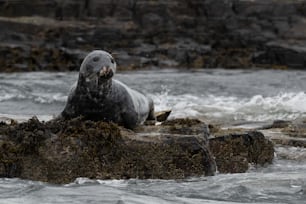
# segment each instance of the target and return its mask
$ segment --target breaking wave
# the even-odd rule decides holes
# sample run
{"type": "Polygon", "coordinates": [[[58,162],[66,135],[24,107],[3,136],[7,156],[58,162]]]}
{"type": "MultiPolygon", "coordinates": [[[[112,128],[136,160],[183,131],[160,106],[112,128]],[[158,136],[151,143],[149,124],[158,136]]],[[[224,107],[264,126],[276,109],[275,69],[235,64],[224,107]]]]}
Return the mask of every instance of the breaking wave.
{"type": "Polygon", "coordinates": [[[0,102],[6,102],[20,100],[29,100],[36,103],[43,104],[49,104],[59,102],[64,102],[67,100],[67,96],[62,94],[63,93],[31,93],[23,92],[25,93],[19,92],[15,92],[17,93],[4,93],[0,95],[0,102]]]}
{"type": "Polygon", "coordinates": [[[170,95],[167,90],[161,93],[161,94],[153,96],[157,110],[172,109],[172,117],[176,118],[183,117],[204,117],[224,119],[252,121],[288,120],[297,119],[295,118],[306,116],[306,96],[305,92],[296,92],[282,93],[272,96],[265,97],[261,95],[256,95],[249,98],[240,98],[232,96],[226,96],[204,95],[196,96],[188,94],[180,95],[170,95]]]}

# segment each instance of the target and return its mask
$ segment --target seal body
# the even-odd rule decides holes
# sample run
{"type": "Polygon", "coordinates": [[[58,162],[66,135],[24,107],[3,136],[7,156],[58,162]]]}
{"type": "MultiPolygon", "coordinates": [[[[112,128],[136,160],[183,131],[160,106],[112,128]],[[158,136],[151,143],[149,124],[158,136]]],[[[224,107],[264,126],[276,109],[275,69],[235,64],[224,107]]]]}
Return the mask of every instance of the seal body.
{"type": "Polygon", "coordinates": [[[104,51],[97,50],[88,54],[81,65],[78,81],[72,88],[68,98],[67,104],[61,114],[64,119],[67,119],[82,116],[86,119],[95,120],[95,121],[100,120],[117,123],[131,129],[149,119],[155,119],[153,100],[137,91],[130,88],[121,82],[112,78],[116,70],[116,63],[110,54],[104,51]]]}

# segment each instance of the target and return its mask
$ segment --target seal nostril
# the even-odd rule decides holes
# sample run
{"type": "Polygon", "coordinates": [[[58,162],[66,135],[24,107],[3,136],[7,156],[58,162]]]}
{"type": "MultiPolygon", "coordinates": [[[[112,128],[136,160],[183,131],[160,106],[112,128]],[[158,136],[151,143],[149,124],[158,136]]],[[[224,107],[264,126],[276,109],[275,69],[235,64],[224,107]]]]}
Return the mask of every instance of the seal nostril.
{"type": "Polygon", "coordinates": [[[100,60],[101,59],[97,56],[96,55],[93,59],[94,62],[96,62],[100,60]]]}
{"type": "Polygon", "coordinates": [[[114,64],[114,60],[115,59],[111,58],[111,63],[114,64]]]}

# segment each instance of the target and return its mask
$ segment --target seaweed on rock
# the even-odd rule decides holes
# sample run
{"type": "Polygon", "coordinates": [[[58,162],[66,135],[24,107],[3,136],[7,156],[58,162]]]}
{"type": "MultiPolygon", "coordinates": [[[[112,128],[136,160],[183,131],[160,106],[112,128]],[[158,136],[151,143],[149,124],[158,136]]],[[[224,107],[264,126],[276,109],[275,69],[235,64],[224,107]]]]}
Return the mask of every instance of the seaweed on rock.
{"type": "Polygon", "coordinates": [[[203,122],[192,119],[178,119],[166,122],[158,126],[142,126],[134,131],[128,130],[115,124],[99,121],[95,122],[78,118],[65,121],[57,120],[46,122],[41,122],[34,118],[24,123],[0,124],[0,177],[13,177],[57,183],[69,183],[79,177],[86,177],[94,179],[119,179],[123,178],[160,179],[180,179],[192,176],[214,175],[217,165],[219,172],[246,172],[249,162],[261,165],[272,162],[274,152],[272,143],[258,132],[232,134],[212,138],[209,133],[208,126],[203,122]]]}

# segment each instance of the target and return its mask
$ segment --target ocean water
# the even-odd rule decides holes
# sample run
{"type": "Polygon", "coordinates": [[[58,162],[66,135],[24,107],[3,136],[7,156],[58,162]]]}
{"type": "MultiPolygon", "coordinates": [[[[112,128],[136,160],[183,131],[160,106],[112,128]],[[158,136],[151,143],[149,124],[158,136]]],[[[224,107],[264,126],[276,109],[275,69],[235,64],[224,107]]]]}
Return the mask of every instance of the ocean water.
{"type": "MultiPolygon", "coordinates": [[[[227,70],[218,69],[214,70],[196,70],[192,71],[162,70],[130,72],[123,72],[116,74],[115,78],[125,83],[129,86],[142,92],[146,93],[152,97],[155,103],[156,111],[168,109],[172,109],[171,118],[188,117],[194,117],[231,123],[240,122],[259,122],[272,121],[277,119],[290,120],[306,116],[306,82],[306,72],[301,71],[245,70],[227,70]]],[[[57,115],[63,110],[71,85],[76,81],[78,76],[76,72],[62,73],[39,72],[37,73],[24,73],[0,74],[0,117],[28,118],[35,115],[42,119],[47,120],[57,115]]]]}
{"type": "MultiPolygon", "coordinates": [[[[183,180],[91,180],[84,178],[78,178],[75,182],[65,185],[53,185],[40,182],[5,178],[0,179],[0,203],[135,203],[256,203],[305,203],[306,197],[306,150],[302,148],[286,147],[277,146],[275,160],[272,165],[262,168],[250,167],[249,172],[242,174],[218,174],[212,177],[200,177],[183,180]]],[[[291,120],[306,117],[306,72],[300,71],[260,70],[236,70],[209,69],[205,70],[159,70],[124,72],[117,73],[115,78],[138,90],[146,93],[152,97],[158,110],[172,109],[170,118],[191,117],[199,118],[206,121],[227,125],[256,124],[267,124],[275,120],[291,120]]],[[[8,120],[12,118],[22,121],[35,115],[41,120],[48,120],[59,114],[64,107],[71,86],[77,79],[77,72],[65,73],[35,72],[37,73],[22,73],[0,74],[0,120],[8,120]]]]}

